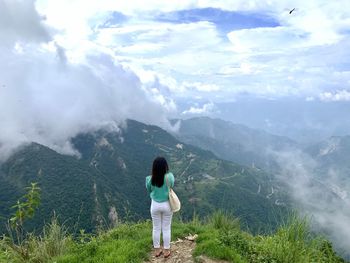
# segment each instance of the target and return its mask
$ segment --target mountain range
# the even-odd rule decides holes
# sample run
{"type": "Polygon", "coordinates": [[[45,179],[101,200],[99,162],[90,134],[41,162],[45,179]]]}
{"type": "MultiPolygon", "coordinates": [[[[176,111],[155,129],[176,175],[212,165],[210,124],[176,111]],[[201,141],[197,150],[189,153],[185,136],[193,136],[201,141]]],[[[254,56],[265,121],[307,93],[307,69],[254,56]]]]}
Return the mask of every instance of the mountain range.
{"type": "Polygon", "coordinates": [[[28,222],[27,228],[39,228],[55,214],[74,232],[82,228],[89,231],[117,224],[122,221],[135,220],[149,218],[150,199],[145,188],[145,177],[150,174],[152,161],[156,156],[163,155],[169,162],[171,171],[175,174],[176,182],[175,190],[181,198],[183,208],[178,216],[187,221],[195,215],[203,217],[218,209],[225,210],[239,217],[243,226],[254,232],[272,230],[287,212],[289,205],[289,200],[283,188],[274,175],[255,168],[220,159],[211,152],[182,142],[166,131],[156,126],[148,125],[128,119],[119,131],[100,130],[95,132],[79,134],[70,141],[80,156],[71,156],[60,154],[45,146],[35,143],[24,146],[0,166],[0,208],[2,232],[4,231],[4,224],[11,212],[10,208],[24,192],[24,188],[31,182],[38,182],[41,189],[41,204],[33,219],[28,222]]]}
{"type": "Polygon", "coordinates": [[[178,125],[179,129],[174,134],[178,139],[187,143],[210,151],[220,158],[253,167],[257,167],[270,170],[276,168],[277,164],[272,157],[272,153],[287,150],[296,149],[300,147],[296,142],[286,137],[269,134],[263,130],[253,129],[241,124],[237,124],[219,119],[214,119],[207,117],[199,117],[183,120],[171,120],[178,125]]]}

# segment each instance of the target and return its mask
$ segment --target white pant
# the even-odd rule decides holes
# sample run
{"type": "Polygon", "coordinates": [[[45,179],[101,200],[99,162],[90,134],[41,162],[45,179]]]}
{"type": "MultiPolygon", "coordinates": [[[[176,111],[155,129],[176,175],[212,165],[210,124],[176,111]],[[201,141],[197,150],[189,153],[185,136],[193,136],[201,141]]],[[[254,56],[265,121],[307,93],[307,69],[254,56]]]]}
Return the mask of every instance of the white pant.
{"type": "Polygon", "coordinates": [[[171,231],[171,222],[173,213],[171,210],[170,205],[168,201],[159,203],[153,200],[152,199],[151,208],[151,213],[153,225],[153,232],[152,236],[153,240],[153,247],[156,248],[160,248],[160,235],[162,231],[163,237],[164,249],[169,249],[170,247],[171,231]]]}

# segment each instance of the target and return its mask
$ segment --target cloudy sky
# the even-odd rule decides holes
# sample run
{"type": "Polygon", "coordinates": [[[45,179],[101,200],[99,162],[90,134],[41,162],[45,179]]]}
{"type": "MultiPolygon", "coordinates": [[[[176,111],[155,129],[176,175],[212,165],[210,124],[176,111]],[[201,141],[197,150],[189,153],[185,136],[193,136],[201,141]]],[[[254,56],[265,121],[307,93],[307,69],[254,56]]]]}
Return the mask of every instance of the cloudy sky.
{"type": "Polygon", "coordinates": [[[234,101],[241,95],[272,99],[293,97],[307,101],[350,101],[350,68],[348,60],[350,56],[350,4],[349,0],[329,1],[283,1],[279,0],[235,1],[169,1],[157,0],[141,1],[131,0],[127,1],[43,0],[0,0],[0,116],[2,124],[0,128],[0,146],[3,151],[19,143],[33,140],[55,147],[72,151],[65,140],[82,130],[93,129],[127,118],[131,118],[164,126],[168,116],[185,116],[189,114],[205,114],[215,110],[215,103],[234,101]],[[178,107],[180,101],[187,101],[189,106],[185,110],[178,107]]]}
{"type": "Polygon", "coordinates": [[[175,99],[179,97],[209,98],[213,101],[231,100],[238,94],[250,94],[267,97],[298,96],[308,99],[335,100],[350,100],[349,46],[350,24],[350,2],[346,0],[342,1],[282,1],[278,0],[256,1],[97,1],[71,1],[39,0],[36,5],[39,12],[47,17],[45,23],[60,31],[53,36],[53,40],[65,49],[69,61],[79,61],[89,52],[107,52],[118,62],[134,71],[145,86],[156,88],[161,94],[175,99]]]}

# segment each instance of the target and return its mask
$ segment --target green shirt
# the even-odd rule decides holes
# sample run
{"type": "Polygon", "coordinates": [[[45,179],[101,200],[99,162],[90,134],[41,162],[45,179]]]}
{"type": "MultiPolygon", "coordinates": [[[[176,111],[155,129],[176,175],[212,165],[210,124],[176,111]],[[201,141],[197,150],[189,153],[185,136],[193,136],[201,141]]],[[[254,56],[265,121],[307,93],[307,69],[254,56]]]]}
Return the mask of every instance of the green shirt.
{"type": "MultiPolygon", "coordinates": [[[[164,202],[168,200],[169,198],[169,191],[166,182],[166,178],[164,178],[164,184],[160,187],[155,186],[151,184],[151,176],[147,176],[146,179],[146,186],[147,190],[150,194],[151,199],[157,202],[164,202]]],[[[164,175],[167,177],[169,186],[172,188],[173,188],[175,179],[174,180],[174,175],[170,172],[169,172],[164,175]]]]}

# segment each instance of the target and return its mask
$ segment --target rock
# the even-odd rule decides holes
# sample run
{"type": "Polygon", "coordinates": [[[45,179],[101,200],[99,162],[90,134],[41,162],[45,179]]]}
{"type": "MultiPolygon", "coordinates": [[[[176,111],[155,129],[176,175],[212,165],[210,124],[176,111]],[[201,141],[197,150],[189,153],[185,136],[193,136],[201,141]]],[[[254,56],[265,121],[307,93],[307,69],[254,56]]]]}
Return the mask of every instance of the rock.
{"type": "Polygon", "coordinates": [[[193,235],[190,235],[184,238],[187,240],[191,241],[195,241],[197,239],[198,235],[197,234],[193,235]]]}

